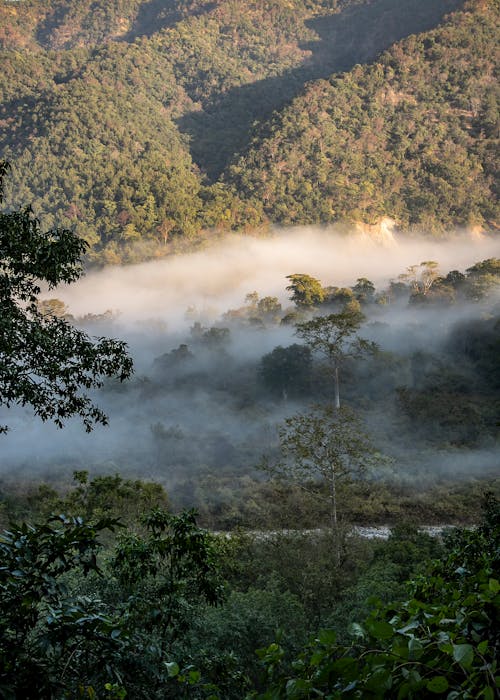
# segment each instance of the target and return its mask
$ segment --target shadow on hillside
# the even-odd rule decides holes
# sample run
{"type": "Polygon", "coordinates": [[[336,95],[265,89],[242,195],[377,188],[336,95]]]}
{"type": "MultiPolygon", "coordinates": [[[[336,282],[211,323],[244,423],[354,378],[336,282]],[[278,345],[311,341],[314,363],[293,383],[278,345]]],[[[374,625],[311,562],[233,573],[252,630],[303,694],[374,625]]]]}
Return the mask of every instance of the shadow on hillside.
{"type": "Polygon", "coordinates": [[[282,108],[302,92],[306,82],[329,77],[334,73],[350,70],[354,65],[372,61],[383,51],[397,41],[411,34],[428,30],[436,26],[445,14],[458,8],[463,4],[463,0],[369,0],[367,4],[351,7],[338,14],[318,17],[307,22],[307,26],[315,31],[320,39],[300,47],[311,52],[302,65],[277,76],[235,88],[205,105],[203,111],[188,113],[178,120],[179,129],[190,137],[191,154],[194,161],[207,175],[211,182],[216,179],[236,155],[242,153],[248,146],[252,137],[252,128],[255,122],[264,122],[270,118],[273,112],[282,108]]]}
{"type": "MultiPolygon", "coordinates": [[[[133,26],[128,34],[123,39],[127,41],[132,41],[138,37],[144,36],[148,37],[157,32],[163,29],[173,26],[182,19],[185,14],[177,8],[179,4],[177,0],[150,0],[148,2],[141,4],[138,14],[133,26]]],[[[211,11],[214,7],[216,3],[208,3],[196,11],[190,10],[190,16],[197,16],[205,14],[211,11]]]]}
{"type": "MultiPolygon", "coordinates": [[[[185,17],[186,13],[178,9],[179,4],[178,0],[147,0],[140,5],[137,16],[130,31],[119,37],[114,36],[113,31],[108,27],[102,36],[97,31],[98,39],[88,40],[92,43],[100,44],[111,38],[115,40],[130,42],[139,37],[148,37],[166,28],[173,26],[185,17]]],[[[68,20],[70,8],[63,3],[52,10],[40,24],[36,34],[36,38],[39,44],[45,48],[71,48],[74,44],[75,38],[82,29],[76,16],[68,20]]],[[[215,2],[209,2],[197,10],[189,10],[189,16],[198,16],[210,12],[215,6],[215,2]]],[[[85,23],[87,32],[92,29],[93,16],[91,9],[85,23]]],[[[99,24],[97,20],[95,30],[99,24]]]]}

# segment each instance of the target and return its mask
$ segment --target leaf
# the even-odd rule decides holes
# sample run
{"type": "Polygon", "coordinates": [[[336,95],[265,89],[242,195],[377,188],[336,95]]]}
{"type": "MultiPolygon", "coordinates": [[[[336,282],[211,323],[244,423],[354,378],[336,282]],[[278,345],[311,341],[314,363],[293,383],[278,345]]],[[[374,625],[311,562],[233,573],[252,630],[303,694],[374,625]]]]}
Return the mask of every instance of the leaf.
{"type": "Polygon", "coordinates": [[[318,635],[318,641],[325,646],[329,646],[333,645],[336,641],[336,632],[331,629],[321,629],[318,635]]]}
{"type": "Polygon", "coordinates": [[[349,629],[349,633],[353,636],[357,638],[364,638],[365,636],[365,632],[361,625],[355,622],[350,625],[349,629]]]}
{"type": "Polygon", "coordinates": [[[415,638],[410,639],[408,644],[409,654],[409,658],[415,660],[420,658],[422,654],[423,650],[423,644],[415,638]]]}
{"type": "Polygon", "coordinates": [[[366,625],[368,630],[371,635],[377,639],[382,640],[390,639],[394,634],[394,630],[392,626],[388,623],[384,621],[370,621],[366,625]]]}
{"type": "Polygon", "coordinates": [[[435,694],[441,694],[447,691],[449,684],[447,679],[443,676],[436,676],[427,682],[426,687],[429,691],[435,694]]]}
{"type": "Polygon", "coordinates": [[[468,668],[472,665],[474,654],[473,647],[469,644],[458,644],[453,646],[453,659],[464,667],[468,668]]]}
{"type": "Polygon", "coordinates": [[[193,685],[199,682],[201,678],[201,672],[198,670],[191,670],[188,675],[189,683],[193,685]]]}
{"type": "Polygon", "coordinates": [[[483,641],[479,643],[477,647],[477,651],[481,654],[484,654],[487,650],[488,646],[488,642],[487,640],[483,640],[483,641]]]}
{"type": "Polygon", "coordinates": [[[499,580],[491,578],[493,579],[489,579],[489,589],[492,593],[496,594],[496,593],[500,592],[500,585],[499,580]]]}
{"type": "Polygon", "coordinates": [[[292,700],[297,700],[303,698],[307,696],[311,688],[311,682],[303,679],[292,679],[287,682],[286,687],[286,697],[292,700]]]}
{"type": "Polygon", "coordinates": [[[408,624],[400,629],[396,630],[399,634],[405,635],[415,629],[419,627],[419,622],[415,620],[414,620],[408,624]]]}
{"type": "Polygon", "coordinates": [[[165,665],[167,669],[168,676],[169,678],[173,678],[179,675],[180,670],[179,665],[175,662],[165,662],[165,665]]]}

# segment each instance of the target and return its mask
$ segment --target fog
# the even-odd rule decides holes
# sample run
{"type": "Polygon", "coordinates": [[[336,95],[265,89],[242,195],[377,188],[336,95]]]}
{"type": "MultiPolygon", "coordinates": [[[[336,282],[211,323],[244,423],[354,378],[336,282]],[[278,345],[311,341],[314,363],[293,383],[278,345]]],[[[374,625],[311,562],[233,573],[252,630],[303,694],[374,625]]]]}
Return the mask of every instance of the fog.
{"type": "Polygon", "coordinates": [[[284,304],[288,298],[286,276],[295,273],[306,273],[321,280],[323,284],[341,286],[354,284],[357,278],[366,277],[373,281],[377,287],[404,272],[408,266],[427,260],[436,260],[445,270],[464,269],[478,260],[499,256],[500,244],[497,238],[458,232],[444,240],[400,237],[387,230],[377,237],[355,231],[344,235],[333,228],[300,227],[292,230],[276,230],[272,237],[233,236],[202,251],[126,267],[111,267],[89,274],[77,283],[57,291],[57,297],[65,301],[75,316],[108,310],[120,310],[122,321],[127,322],[156,318],[167,322],[169,329],[187,327],[186,311],[192,306],[205,322],[213,321],[224,311],[242,304],[246,294],[255,290],[262,296],[276,296],[284,304]]]}
{"type": "MultiPolygon", "coordinates": [[[[90,272],[75,284],[44,293],[46,299],[58,297],[88,333],[122,338],[128,342],[135,362],[135,376],[126,386],[110,381],[95,399],[109,416],[110,424],[87,434],[77,419],[69,420],[63,431],[41,422],[26,409],[0,410],[0,422],[9,424],[9,434],[0,437],[0,474],[60,479],[83,467],[94,473],[116,473],[158,479],[170,487],[197,474],[253,474],[262,454],[276,446],[276,425],[287,416],[328,395],[330,388],[319,367],[314,370],[308,392],[286,398],[265,388],[259,372],[260,358],[277,347],[299,343],[292,326],[274,322],[252,323],[244,310],[225,317],[226,312],[243,308],[248,293],[279,298],[284,312],[291,310],[286,275],[304,272],[331,286],[352,286],[360,276],[372,280],[379,291],[413,264],[435,259],[443,273],[456,269],[463,271],[475,262],[500,255],[499,238],[458,234],[446,240],[401,237],[388,231],[378,239],[356,231],[349,235],[330,229],[278,230],[269,238],[235,236],[200,251],[127,267],[112,267],[90,272]],[[211,326],[230,328],[229,338],[212,339],[202,334],[211,326]],[[112,316],[81,322],[86,314],[103,314],[110,309],[112,316]],[[198,335],[191,330],[199,322],[198,335]]],[[[495,466],[495,443],[490,434],[463,442],[459,428],[444,437],[415,429],[402,419],[396,393],[398,386],[420,387],[412,355],[418,351],[437,355],[425,360],[425,373],[441,371],[446,345],[457,323],[488,316],[496,301],[490,297],[484,304],[456,304],[446,308],[412,309],[404,302],[371,308],[361,335],[376,340],[384,351],[395,353],[393,359],[347,369],[342,396],[362,414],[380,447],[394,458],[393,474],[450,473],[489,473],[495,466]]]]}

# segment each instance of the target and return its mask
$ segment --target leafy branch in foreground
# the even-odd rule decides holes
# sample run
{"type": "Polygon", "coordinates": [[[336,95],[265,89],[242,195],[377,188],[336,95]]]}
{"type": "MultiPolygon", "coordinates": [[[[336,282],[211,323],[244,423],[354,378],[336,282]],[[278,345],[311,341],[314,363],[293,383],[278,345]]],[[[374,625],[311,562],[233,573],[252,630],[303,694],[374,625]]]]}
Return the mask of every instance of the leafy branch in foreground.
{"type": "Polygon", "coordinates": [[[258,652],[266,670],[265,692],[251,695],[259,700],[297,699],[318,697],[339,698],[370,698],[378,700],[389,697],[401,700],[405,698],[444,697],[450,700],[477,698],[492,700],[500,697],[498,669],[500,650],[499,616],[500,612],[499,554],[500,550],[500,503],[490,494],[485,497],[485,523],[476,530],[453,531],[447,540],[448,554],[443,560],[432,562],[428,572],[410,583],[410,598],[405,602],[383,609],[379,604],[363,625],[352,625],[353,643],[347,646],[337,644],[334,630],[321,630],[287,672],[282,667],[284,650],[276,643],[258,652]]]}
{"type": "MultiPolygon", "coordinates": [[[[87,244],[66,228],[43,232],[30,207],[16,211],[0,213],[0,404],[9,407],[15,404],[29,405],[42,420],[53,420],[58,427],[62,427],[66,418],[77,415],[81,417],[88,432],[95,423],[107,424],[107,417],[84,390],[102,386],[102,377],[116,376],[121,382],[131,376],[132,364],[124,342],[103,338],[92,339],[65,319],[42,313],[37,301],[42,281],[50,289],[61,283],[72,283],[82,275],[80,260],[87,244]]],[[[0,203],[3,195],[3,179],[9,168],[8,162],[0,162],[0,203]]],[[[6,432],[6,426],[0,426],[0,432],[6,432]]]]}

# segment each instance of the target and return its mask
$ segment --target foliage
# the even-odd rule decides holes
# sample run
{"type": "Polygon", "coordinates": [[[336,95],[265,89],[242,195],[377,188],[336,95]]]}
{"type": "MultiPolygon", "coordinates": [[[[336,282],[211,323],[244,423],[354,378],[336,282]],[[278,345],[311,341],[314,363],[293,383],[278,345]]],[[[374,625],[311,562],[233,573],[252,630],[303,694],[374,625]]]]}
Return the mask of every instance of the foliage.
{"type": "Polygon", "coordinates": [[[316,279],[306,274],[293,274],[286,277],[290,280],[290,284],[286,289],[292,293],[290,299],[300,308],[310,308],[318,305],[324,300],[325,294],[320,282],[316,279]]]}
{"type": "MultiPolygon", "coordinates": [[[[498,133],[498,94],[494,63],[490,60],[498,32],[498,4],[478,1],[468,2],[463,11],[454,13],[437,29],[408,37],[377,57],[373,64],[355,66],[352,70],[307,84],[305,91],[259,129],[249,150],[230,166],[227,178],[238,193],[265,202],[264,212],[271,220],[286,224],[318,224],[338,220],[377,223],[388,215],[402,228],[440,231],[459,225],[494,226],[499,214],[496,187],[495,141],[498,133]]],[[[372,37],[372,26],[368,21],[366,30],[372,37]]]]}
{"type": "Polygon", "coordinates": [[[42,526],[35,527],[24,524],[4,532],[0,539],[0,686],[2,697],[44,698],[61,691],[65,684],[61,671],[65,668],[69,676],[75,665],[83,663],[90,676],[112,657],[117,648],[116,639],[119,624],[111,612],[103,608],[96,599],[70,596],[67,584],[67,573],[79,571],[85,577],[91,572],[100,573],[96,557],[99,545],[97,537],[104,528],[114,528],[118,524],[116,520],[104,519],[92,526],[83,522],[81,518],[69,518],[62,515],[50,517],[42,526]]]}
{"type": "Polygon", "coordinates": [[[187,697],[194,697],[190,690],[200,684],[200,674],[187,666],[184,670],[172,657],[174,641],[189,629],[195,609],[202,604],[216,605],[220,599],[216,554],[212,538],[196,526],[193,512],[174,516],[157,509],[143,519],[147,532],[143,537],[128,532],[102,562],[97,562],[98,536],[104,528],[114,528],[120,523],[114,519],[99,520],[95,525],[86,524],[80,517],[53,516],[39,526],[23,525],[4,532],[0,540],[1,565],[0,569],[1,603],[0,687],[3,697],[37,698],[99,696],[106,689],[120,696],[183,697],[185,685],[187,697]]]}
{"type": "Polygon", "coordinates": [[[349,646],[337,645],[334,630],[322,630],[293,664],[293,671],[286,675],[280,674],[279,668],[283,652],[278,643],[258,652],[268,672],[267,691],[251,696],[261,698],[311,698],[326,693],[333,698],[383,698],[388,696],[400,698],[430,697],[463,698],[481,697],[494,699],[498,694],[497,664],[499,652],[498,619],[500,604],[499,563],[499,503],[487,495],[484,525],[476,530],[458,532],[452,535],[448,545],[448,554],[444,559],[433,562],[427,574],[416,578],[409,586],[410,598],[403,603],[384,609],[377,607],[363,625],[355,624],[351,630],[356,640],[349,646]]]}
{"type": "Polygon", "coordinates": [[[330,527],[337,531],[340,494],[346,487],[359,479],[366,470],[373,467],[379,459],[353,412],[346,408],[339,409],[328,405],[315,407],[307,412],[287,418],[279,432],[280,447],[282,459],[274,463],[266,463],[266,469],[279,477],[296,481],[304,488],[318,480],[324,485],[329,506],[330,527]]]}
{"type": "Polygon", "coordinates": [[[311,383],[312,361],[311,350],[306,346],[293,344],[285,348],[279,345],[271,352],[261,357],[260,376],[265,385],[276,395],[284,397],[291,396],[299,396],[307,392],[311,383]]]}
{"type": "Polygon", "coordinates": [[[156,508],[168,508],[168,497],[161,484],[140,480],[125,479],[118,474],[90,478],[87,470],[73,472],[75,487],[60,495],[55,491],[40,489],[30,497],[31,515],[35,515],[36,508],[42,516],[51,512],[63,512],[69,515],[84,517],[86,521],[94,522],[105,516],[119,518],[124,523],[138,527],[144,513],[156,508]]]}
{"type": "Polygon", "coordinates": [[[356,308],[351,308],[348,303],[341,312],[324,316],[317,316],[310,320],[297,324],[296,333],[314,351],[318,352],[326,359],[328,371],[333,374],[335,390],[335,407],[340,408],[339,373],[340,366],[349,358],[356,358],[368,353],[374,353],[377,348],[375,343],[365,340],[356,335],[364,319],[364,315],[356,308]]]}
{"type": "Polygon", "coordinates": [[[254,2],[193,0],[164,3],[130,0],[63,2],[59,0],[18,2],[0,2],[0,39],[3,70],[0,79],[0,152],[17,165],[7,192],[9,206],[19,199],[31,202],[44,227],[71,227],[88,243],[87,258],[95,262],[115,264],[159,256],[206,238],[209,229],[230,230],[267,226],[267,222],[302,223],[354,220],[373,221],[389,214],[405,229],[416,225],[438,229],[459,223],[485,225],[495,221],[495,140],[498,129],[498,108],[492,61],[497,19],[495,4],[472,0],[464,11],[451,15],[442,28],[430,31],[447,11],[457,10],[459,0],[362,3],[352,0],[339,3],[327,0],[254,2]],[[380,52],[407,34],[412,36],[381,56],[380,52]]]}
{"type": "MultiPolygon", "coordinates": [[[[117,376],[121,382],[128,378],[132,371],[132,361],[123,342],[101,338],[94,341],[61,316],[47,315],[37,304],[41,280],[51,288],[62,282],[71,283],[81,275],[80,259],[86,244],[67,229],[56,229],[43,233],[37,220],[29,207],[18,211],[0,213],[0,257],[1,261],[0,282],[0,403],[8,407],[13,404],[30,405],[41,420],[53,420],[57,426],[62,427],[66,419],[75,415],[81,417],[88,432],[95,423],[107,423],[107,417],[92,401],[89,395],[81,391],[102,385],[102,377],[117,376]]],[[[7,163],[0,163],[0,175],[5,175],[7,163]]],[[[0,179],[0,202],[3,191],[0,179]]]]}

